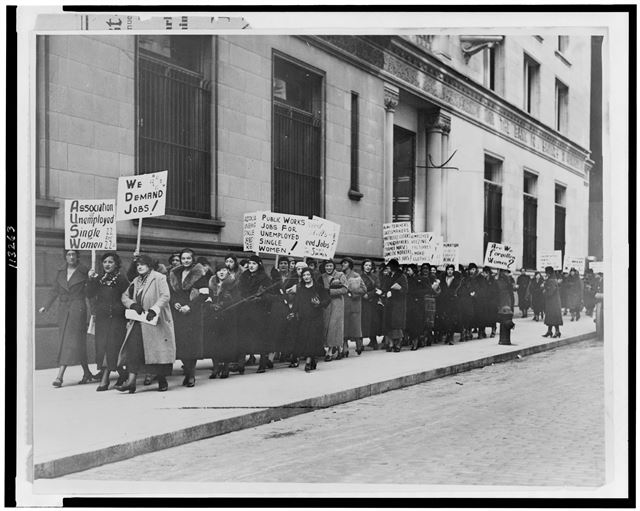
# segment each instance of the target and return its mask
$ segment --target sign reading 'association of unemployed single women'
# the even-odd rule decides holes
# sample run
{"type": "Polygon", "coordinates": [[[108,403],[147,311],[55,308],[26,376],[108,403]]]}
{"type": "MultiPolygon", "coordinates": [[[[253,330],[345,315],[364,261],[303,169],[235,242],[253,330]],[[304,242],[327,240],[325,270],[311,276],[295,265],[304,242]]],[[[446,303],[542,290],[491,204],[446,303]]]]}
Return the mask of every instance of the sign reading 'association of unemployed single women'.
{"type": "Polygon", "coordinates": [[[102,200],[98,199],[86,200],[65,200],[65,250],[116,250],[116,224],[115,220],[116,202],[112,199],[102,200]]]}

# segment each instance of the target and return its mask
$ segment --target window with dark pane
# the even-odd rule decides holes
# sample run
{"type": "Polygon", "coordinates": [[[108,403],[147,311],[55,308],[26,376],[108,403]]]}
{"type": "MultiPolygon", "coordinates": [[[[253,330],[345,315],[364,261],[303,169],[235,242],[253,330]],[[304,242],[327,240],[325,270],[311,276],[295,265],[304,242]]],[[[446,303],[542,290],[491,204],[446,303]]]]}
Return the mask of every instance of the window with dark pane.
{"type": "Polygon", "coordinates": [[[523,211],[523,266],[528,269],[536,269],[537,235],[537,175],[528,172],[524,172],[523,195],[524,206],[523,211]]]}
{"type": "Polygon", "coordinates": [[[502,239],[502,188],[501,184],[502,162],[503,161],[485,154],[484,169],[484,237],[483,253],[486,253],[486,248],[489,242],[501,243],[502,239]]]}
{"type": "Polygon", "coordinates": [[[322,143],[323,131],[322,74],[274,54],[273,69],[273,186],[273,210],[277,212],[309,216],[322,214],[322,143]]]}
{"type": "Polygon", "coordinates": [[[564,258],[566,240],[565,239],[566,209],[566,187],[556,184],[555,187],[555,218],[554,241],[554,250],[562,250],[562,257],[564,258]]]}
{"type": "Polygon", "coordinates": [[[139,35],[138,40],[138,170],[140,174],[168,170],[167,199],[167,213],[182,216],[211,218],[211,85],[210,80],[211,36],[139,35]]]}
{"type": "Polygon", "coordinates": [[[414,200],[415,192],[415,159],[416,133],[405,129],[398,126],[394,126],[393,153],[393,199],[392,222],[398,222],[407,221],[413,223],[414,200]]]}

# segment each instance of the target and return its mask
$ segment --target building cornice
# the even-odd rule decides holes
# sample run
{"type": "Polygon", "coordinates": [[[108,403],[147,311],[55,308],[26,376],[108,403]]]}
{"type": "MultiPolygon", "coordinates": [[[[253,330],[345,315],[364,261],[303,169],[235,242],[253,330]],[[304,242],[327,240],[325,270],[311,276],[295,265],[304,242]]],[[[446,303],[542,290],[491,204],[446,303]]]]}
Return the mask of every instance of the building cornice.
{"type": "Polygon", "coordinates": [[[299,36],[310,43],[394,84],[419,96],[511,142],[576,174],[584,177],[590,152],[573,141],[547,126],[491,91],[483,87],[431,55],[417,44],[403,36],[351,36],[331,35],[327,36],[299,36]]]}

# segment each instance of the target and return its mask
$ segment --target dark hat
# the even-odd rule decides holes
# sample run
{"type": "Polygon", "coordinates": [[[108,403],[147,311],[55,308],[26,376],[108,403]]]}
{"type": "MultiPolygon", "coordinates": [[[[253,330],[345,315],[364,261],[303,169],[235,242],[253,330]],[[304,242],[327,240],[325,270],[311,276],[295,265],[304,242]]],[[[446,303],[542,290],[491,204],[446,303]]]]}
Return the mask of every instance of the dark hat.
{"type": "Polygon", "coordinates": [[[448,264],[447,266],[446,264],[445,271],[449,269],[450,268],[452,268],[455,272],[455,265],[451,264],[448,264]]]}
{"type": "Polygon", "coordinates": [[[467,269],[469,270],[473,268],[476,269],[477,269],[477,265],[475,263],[471,262],[471,264],[470,262],[467,269]]]}
{"type": "Polygon", "coordinates": [[[398,270],[400,267],[399,261],[397,259],[393,258],[388,261],[387,265],[390,269],[394,270],[398,270]]]}
{"type": "Polygon", "coordinates": [[[206,265],[210,266],[210,264],[207,258],[203,256],[201,256],[197,258],[196,261],[197,264],[206,265]]]}
{"type": "Polygon", "coordinates": [[[484,272],[491,273],[492,273],[492,268],[488,266],[484,266],[482,271],[484,272]]]}
{"type": "Polygon", "coordinates": [[[278,264],[285,262],[289,263],[289,258],[286,256],[281,256],[280,255],[278,264]]]}
{"type": "Polygon", "coordinates": [[[354,267],[354,263],[353,259],[349,257],[346,257],[341,260],[341,264],[345,262],[347,262],[348,263],[350,268],[352,268],[354,267]]]}
{"type": "Polygon", "coordinates": [[[231,253],[229,253],[224,257],[224,261],[225,260],[229,258],[230,258],[235,262],[237,262],[238,261],[236,256],[231,253]]]}
{"type": "Polygon", "coordinates": [[[552,266],[549,266],[545,267],[545,273],[549,275],[553,275],[555,272],[553,267],[552,266]]]}
{"type": "Polygon", "coordinates": [[[262,260],[258,255],[254,254],[248,258],[248,261],[252,261],[260,265],[262,264],[262,260]]]}
{"type": "Polygon", "coordinates": [[[139,255],[135,257],[133,262],[137,265],[138,264],[143,264],[147,266],[151,269],[155,268],[154,267],[154,263],[152,259],[149,255],[139,254],[141,255],[139,255]]]}

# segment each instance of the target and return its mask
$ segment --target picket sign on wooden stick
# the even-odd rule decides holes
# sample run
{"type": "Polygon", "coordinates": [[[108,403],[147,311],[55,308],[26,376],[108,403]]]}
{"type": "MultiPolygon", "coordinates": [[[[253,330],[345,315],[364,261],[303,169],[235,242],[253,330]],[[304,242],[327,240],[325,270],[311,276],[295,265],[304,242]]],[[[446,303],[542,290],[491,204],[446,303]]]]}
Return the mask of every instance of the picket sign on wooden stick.
{"type": "Polygon", "coordinates": [[[139,218],[138,221],[137,239],[136,246],[136,253],[140,253],[141,234],[142,226],[142,218],[139,218]]]}
{"type": "Polygon", "coordinates": [[[96,252],[95,250],[91,250],[91,268],[94,272],[96,271],[95,266],[96,268],[96,252]]]}
{"type": "Polygon", "coordinates": [[[275,264],[275,268],[278,269],[279,265],[279,255],[276,255],[275,264]]]}

